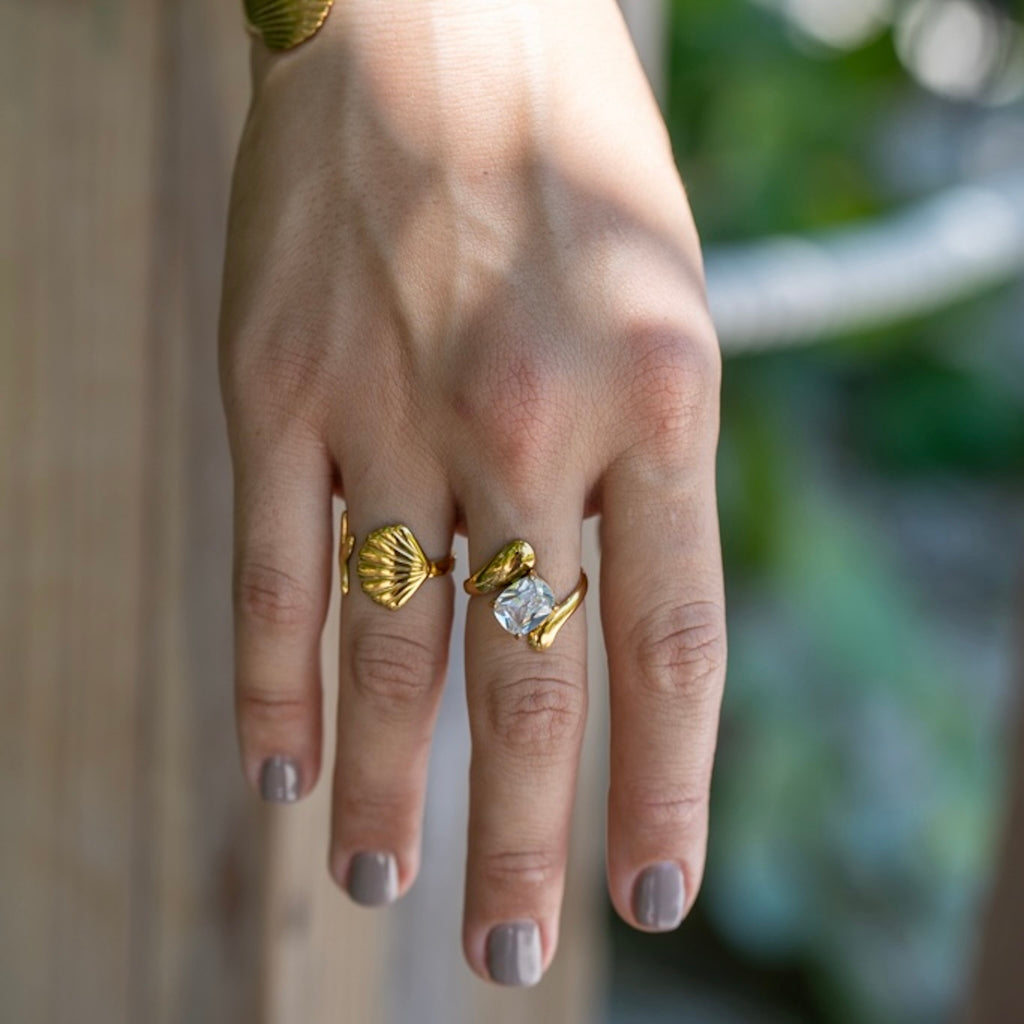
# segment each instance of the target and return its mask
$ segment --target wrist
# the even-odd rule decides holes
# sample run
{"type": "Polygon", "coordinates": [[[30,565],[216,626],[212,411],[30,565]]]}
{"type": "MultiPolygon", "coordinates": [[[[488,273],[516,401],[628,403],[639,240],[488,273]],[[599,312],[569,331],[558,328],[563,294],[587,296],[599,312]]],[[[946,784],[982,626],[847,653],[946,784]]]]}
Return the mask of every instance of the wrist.
{"type": "Polygon", "coordinates": [[[470,171],[549,156],[551,146],[577,147],[580,154],[588,153],[595,138],[629,149],[630,139],[649,140],[651,127],[660,134],[664,128],[615,0],[374,0],[336,0],[325,23],[315,37],[285,54],[271,54],[258,40],[253,53],[256,91],[277,94],[290,119],[303,110],[303,123],[343,124],[351,153],[360,152],[384,136],[400,141],[408,157],[451,168],[460,163],[470,171]]]}
{"type": "Polygon", "coordinates": [[[276,52],[256,38],[256,49],[272,60],[311,59],[315,53],[329,50],[372,61],[375,67],[388,68],[397,76],[418,77],[439,66],[447,76],[461,70],[474,77],[477,86],[491,75],[515,71],[524,72],[541,61],[544,42],[551,49],[587,46],[587,38],[622,23],[616,0],[381,0],[244,0],[246,8],[285,6],[304,10],[307,21],[322,11],[322,26],[310,33],[307,41],[285,53],[276,52]],[[503,53],[507,58],[494,66],[487,61],[503,53]]]}
{"type": "Polygon", "coordinates": [[[316,36],[287,52],[272,52],[258,38],[254,42],[254,77],[256,89],[291,89],[300,78],[306,105],[334,118],[353,110],[389,122],[394,134],[425,156],[435,147],[479,146],[497,160],[523,148],[515,135],[528,136],[549,107],[559,71],[558,55],[570,47],[587,47],[588,20],[572,13],[614,4],[614,0],[376,0],[336,0],[316,36]]]}

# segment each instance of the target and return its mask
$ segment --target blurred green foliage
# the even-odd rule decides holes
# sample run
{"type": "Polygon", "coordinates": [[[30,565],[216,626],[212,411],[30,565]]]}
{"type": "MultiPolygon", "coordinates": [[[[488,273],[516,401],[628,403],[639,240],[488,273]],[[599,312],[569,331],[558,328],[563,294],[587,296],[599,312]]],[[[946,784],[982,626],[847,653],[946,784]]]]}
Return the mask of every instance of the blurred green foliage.
{"type": "MultiPolygon", "coordinates": [[[[712,835],[704,897],[663,965],[687,987],[717,985],[724,1008],[741,988],[749,1004],[781,1013],[714,1017],[719,1020],[796,1020],[827,1024],[933,1024],[951,1013],[971,957],[973,920],[988,872],[1001,788],[1000,720],[1009,651],[1009,596],[1024,537],[1011,509],[1024,498],[1024,378],[1006,372],[1002,353],[1019,348],[1020,286],[1000,290],[931,318],[825,344],[727,360],[724,379],[719,494],[729,604],[730,666],[712,808],[712,835]]],[[[852,53],[828,54],[796,41],[781,16],[745,0],[676,0],[673,9],[667,116],[678,160],[705,244],[812,230],[884,214],[903,201],[872,154],[885,153],[892,110],[937,103],[911,84],[886,32],[852,53]]],[[[623,949],[645,949],[620,936],[623,949]]]]}
{"type": "Polygon", "coordinates": [[[942,359],[926,347],[910,346],[897,347],[850,373],[851,399],[859,404],[858,415],[850,425],[850,443],[877,467],[891,473],[938,473],[951,470],[973,476],[988,476],[1019,473],[1024,467],[1024,416],[1019,396],[1001,375],[980,373],[942,359]]]}
{"type": "Polygon", "coordinates": [[[910,86],[887,37],[851,54],[818,61],[797,50],[783,20],[772,12],[744,0],[677,0],[672,24],[667,119],[679,162],[705,237],[717,241],[749,238],[778,231],[799,231],[858,218],[877,210],[883,204],[864,159],[878,112],[910,86]]]}

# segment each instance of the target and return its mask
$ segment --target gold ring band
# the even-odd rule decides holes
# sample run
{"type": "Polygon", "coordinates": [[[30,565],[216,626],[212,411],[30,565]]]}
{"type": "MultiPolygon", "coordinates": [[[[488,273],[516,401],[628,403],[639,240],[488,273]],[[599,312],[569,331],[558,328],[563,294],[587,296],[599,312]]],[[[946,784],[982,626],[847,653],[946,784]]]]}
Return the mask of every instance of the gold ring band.
{"type": "Polygon", "coordinates": [[[581,570],[578,584],[562,602],[556,602],[551,587],[535,572],[536,556],[532,546],[524,540],[515,540],[504,547],[483,567],[464,582],[464,589],[471,595],[484,595],[500,591],[491,603],[495,616],[502,628],[518,638],[524,636],[532,649],[542,651],[550,648],[561,628],[582,603],[588,588],[587,575],[581,570]]]}
{"type": "Polygon", "coordinates": [[[355,544],[355,537],[350,533],[347,509],[342,511],[339,531],[340,535],[338,556],[339,564],[340,585],[342,594],[348,595],[350,587],[349,561],[355,544]]]}
{"type": "Polygon", "coordinates": [[[391,610],[398,610],[410,599],[427,579],[445,575],[454,568],[455,558],[452,554],[435,561],[428,558],[411,530],[403,524],[392,524],[370,531],[359,550],[357,568],[361,588],[373,601],[391,610]]]}

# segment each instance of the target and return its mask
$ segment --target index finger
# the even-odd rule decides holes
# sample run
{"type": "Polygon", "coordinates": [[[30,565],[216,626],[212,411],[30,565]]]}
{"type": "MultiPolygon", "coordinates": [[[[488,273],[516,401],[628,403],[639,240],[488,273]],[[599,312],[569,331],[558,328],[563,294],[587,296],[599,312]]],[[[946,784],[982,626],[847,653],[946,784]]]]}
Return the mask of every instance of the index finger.
{"type": "Polygon", "coordinates": [[[625,921],[645,930],[663,931],[677,927],[695,897],[703,871],[707,834],[709,790],[726,662],[723,581],[715,496],[715,443],[717,439],[717,390],[702,400],[703,416],[692,419],[685,451],[667,454],[664,444],[634,447],[606,472],[602,490],[602,559],[601,608],[610,669],[611,763],[608,814],[608,879],[612,902],[625,921]]]}

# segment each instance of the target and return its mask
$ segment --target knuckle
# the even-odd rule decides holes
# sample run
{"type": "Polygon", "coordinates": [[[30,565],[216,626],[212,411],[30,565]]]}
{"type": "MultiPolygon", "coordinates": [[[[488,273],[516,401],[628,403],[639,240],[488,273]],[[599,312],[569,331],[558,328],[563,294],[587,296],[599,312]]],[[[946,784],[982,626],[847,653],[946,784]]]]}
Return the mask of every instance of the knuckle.
{"type": "Polygon", "coordinates": [[[638,828],[654,831],[690,832],[705,825],[707,820],[709,797],[707,787],[698,790],[668,786],[661,782],[646,780],[625,785],[619,796],[620,806],[638,828]]]}
{"type": "Polygon", "coordinates": [[[341,778],[341,784],[336,786],[334,803],[336,842],[342,842],[339,837],[364,838],[367,833],[380,834],[384,822],[388,836],[398,836],[415,830],[421,804],[414,786],[383,788],[363,783],[359,785],[345,784],[349,781],[341,778]]]}
{"type": "Polygon", "coordinates": [[[646,618],[640,625],[634,642],[635,660],[641,685],[649,692],[662,697],[689,702],[703,700],[718,690],[715,684],[724,671],[726,656],[724,613],[719,605],[709,600],[666,606],[646,618]]]}
{"type": "Polygon", "coordinates": [[[492,734],[506,747],[533,760],[556,760],[575,750],[575,743],[580,737],[585,718],[586,694],[583,685],[567,682],[565,677],[526,677],[487,689],[487,720],[492,734]]]}
{"type": "Polygon", "coordinates": [[[265,722],[277,725],[304,722],[309,716],[312,704],[309,694],[287,690],[277,690],[259,686],[249,682],[239,682],[236,693],[236,710],[239,716],[251,722],[265,722]]]}
{"type": "Polygon", "coordinates": [[[358,695],[387,717],[404,719],[421,713],[425,702],[433,695],[443,671],[442,657],[434,647],[417,638],[373,631],[364,631],[356,634],[353,641],[351,661],[353,685],[358,695]]]}
{"type": "Polygon", "coordinates": [[[622,389],[629,407],[640,420],[641,440],[670,446],[692,442],[695,427],[712,418],[718,399],[721,377],[721,353],[712,330],[687,331],[655,325],[635,328],[628,334],[625,351],[629,363],[626,388],[622,389]]]}
{"type": "Polygon", "coordinates": [[[545,467],[556,464],[572,426],[571,400],[559,369],[526,345],[495,346],[484,354],[485,365],[476,367],[474,372],[461,374],[456,384],[452,405],[457,418],[457,426],[485,450],[494,475],[517,491],[526,483],[537,482],[545,467]]]}
{"type": "Polygon", "coordinates": [[[297,629],[309,626],[316,618],[316,602],[310,590],[296,578],[285,571],[263,562],[243,559],[236,568],[234,584],[236,606],[242,618],[262,625],[288,629],[297,629]]]}
{"type": "Polygon", "coordinates": [[[273,343],[237,347],[239,353],[224,370],[226,390],[231,399],[228,404],[250,431],[262,431],[270,423],[278,433],[282,429],[294,429],[299,436],[319,437],[322,425],[327,420],[340,383],[331,362],[323,357],[324,346],[307,332],[299,332],[290,341],[285,335],[295,327],[283,324],[280,332],[273,332],[273,343]]]}
{"type": "Polygon", "coordinates": [[[524,889],[542,889],[556,882],[560,876],[564,860],[555,850],[533,849],[525,850],[486,852],[478,854],[478,868],[490,891],[519,894],[524,889]]]}

